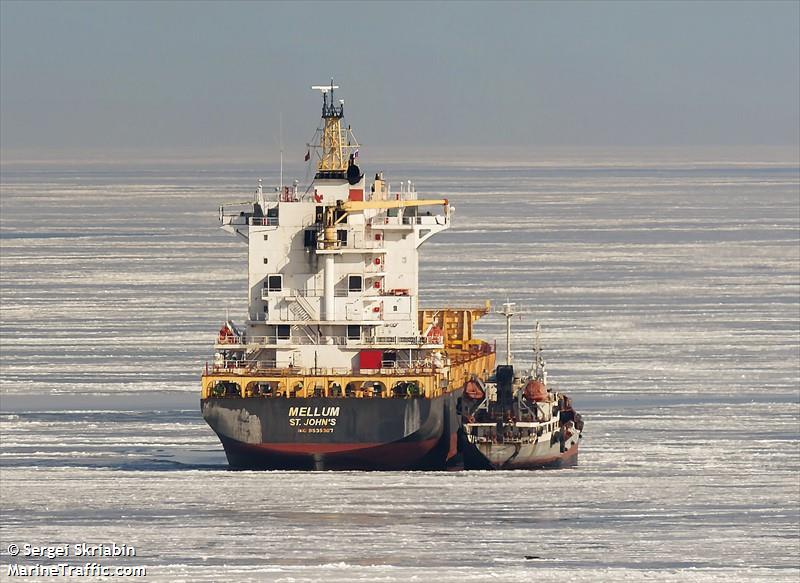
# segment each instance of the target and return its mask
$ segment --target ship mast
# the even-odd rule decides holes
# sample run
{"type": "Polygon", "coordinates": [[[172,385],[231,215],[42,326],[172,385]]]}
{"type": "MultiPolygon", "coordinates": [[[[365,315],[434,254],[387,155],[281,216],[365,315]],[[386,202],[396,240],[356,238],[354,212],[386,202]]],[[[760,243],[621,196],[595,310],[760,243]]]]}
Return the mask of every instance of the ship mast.
{"type": "Polygon", "coordinates": [[[345,129],[343,125],[343,112],[344,100],[340,99],[337,104],[334,100],[334,90],[340,88],[331,81],[330,85],[325,86],[319,85],[311,88],[321,92],[323,98],[322,113],[322,126],[318,129],[319,139],[319,144],[308,144],[318,150],[319,154],[315,179],[333,178],[337,179],[346,177],[346,173],[352,161],[351,156],[352,152],[357,156],[358,145],[349,127],[345,129]]]}
{"type": "Polygon", "coordinates": [[[511,319],[515,314],[513,310],[514,303],[510,302],[503,303],[503,310],[498,312],[506,317],[506,365],[512,365],[511,337],[511,319]]]}
{"type": "Polygon", "coordinates": [[[545,358],[543,358],[540,340],[540,324],[537,320],[535,328],[534,343],[534,351],[535,361],[533,375],[536,380],[546,383],[547,378],[545,358]]]}
{"type": "Polygon", "coordinates": [[[316,178],[334,177],[335,173],[344,172],[347,168],[346,152],[344,147],[345,139],[345,134],[342,127],[343,109],[344,101],[340,100],[338,106],[334,102],[334,90],[340,87],[333,84],[333,78],[328,86],[312,86],[312,88],[320,91],[323,97],[322,116],[322,124],[319,144],[320,156],[316,178]]]}

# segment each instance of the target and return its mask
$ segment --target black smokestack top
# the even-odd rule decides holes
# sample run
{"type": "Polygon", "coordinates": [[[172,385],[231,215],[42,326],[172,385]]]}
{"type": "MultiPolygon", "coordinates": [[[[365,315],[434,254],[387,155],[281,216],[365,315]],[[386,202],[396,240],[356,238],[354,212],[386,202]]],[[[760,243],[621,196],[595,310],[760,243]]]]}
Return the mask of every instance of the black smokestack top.
{"type": "Polygon", "coordinates": [[[504,411],[511,409],[513,402],[513,390],[514,370],[512,365],[499,365],[496,369],[496,379],[498,404],[502,407],[504,411]]]}

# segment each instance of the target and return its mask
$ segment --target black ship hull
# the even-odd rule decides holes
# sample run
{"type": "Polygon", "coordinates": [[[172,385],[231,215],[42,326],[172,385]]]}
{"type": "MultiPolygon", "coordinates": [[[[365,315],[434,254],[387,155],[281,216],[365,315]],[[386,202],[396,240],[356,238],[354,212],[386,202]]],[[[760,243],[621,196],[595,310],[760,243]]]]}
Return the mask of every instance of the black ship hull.
{"type": "Polygon", "coordinates": [[[231,469],[272,470],[400,470],[445,469],[457,455],[457,435],[460,424],[457,402],[462,393],[458,390],[433,399],[415,398],[210,398],[201,400],[202,415],[222,442],[231,469]]]}

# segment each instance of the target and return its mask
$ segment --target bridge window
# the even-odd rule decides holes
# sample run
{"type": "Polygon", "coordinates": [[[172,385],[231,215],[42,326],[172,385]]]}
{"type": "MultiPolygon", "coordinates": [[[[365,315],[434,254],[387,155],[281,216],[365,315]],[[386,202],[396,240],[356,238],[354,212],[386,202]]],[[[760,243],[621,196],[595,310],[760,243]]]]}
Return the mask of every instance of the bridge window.
{"type": "Polygon", "coordinates": [[[314,229],[306,229],[304,232],[304,247],[311,248],[315,248],[317,244],[317,231],[314,229]]]}
{"type": "Polygon", "coordinates": [[[348,278],[348,292],[363,292],[363,277],[360,275],[350,275],[348,278]]]}
{"type": "Polygon", "coordinates": [[[348,340],[361,340],[361,325],[347,325],[347,336],[348,340]]]}
{"type": "Polygon", "coordinates": [[[276,335],[279,340],[290,340],[290,325],[276,325],[276,335]]]}
{"type": "MultiPolygon", "coordinates": [[[[269,275],[267,278],[267,288],[268,292],[282,292],[282,275],[269,275]]],[[[266,264],[266,258],[265,261],[266,264]]]]}

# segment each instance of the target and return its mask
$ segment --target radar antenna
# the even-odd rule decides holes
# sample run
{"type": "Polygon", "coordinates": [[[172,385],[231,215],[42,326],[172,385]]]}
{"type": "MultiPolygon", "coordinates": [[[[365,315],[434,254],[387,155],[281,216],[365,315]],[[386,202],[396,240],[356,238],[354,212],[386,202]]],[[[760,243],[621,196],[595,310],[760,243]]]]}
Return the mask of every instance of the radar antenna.
{"type": "Polygon", "coordinates": [[[333,78],[331,78],[331,82],[329,86],[317,85],[311,87],[312,90],[319,90],[323,97],[322,119],[334,118],[339,119],[343,117],[343,100],[340,100],[340,104],[337,108],[334,104],[334,90],[339,88],[339,85],[334,85],[333,78]]]}

